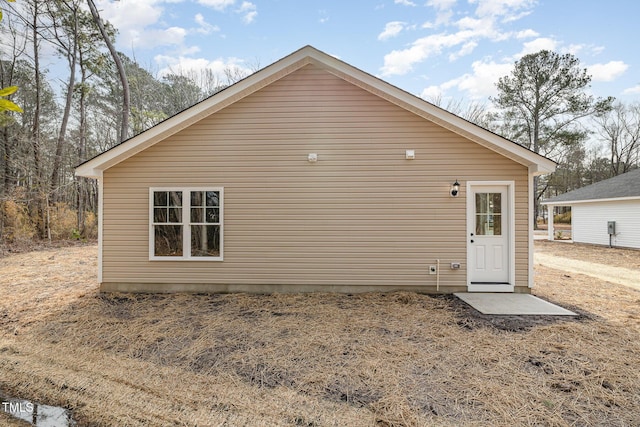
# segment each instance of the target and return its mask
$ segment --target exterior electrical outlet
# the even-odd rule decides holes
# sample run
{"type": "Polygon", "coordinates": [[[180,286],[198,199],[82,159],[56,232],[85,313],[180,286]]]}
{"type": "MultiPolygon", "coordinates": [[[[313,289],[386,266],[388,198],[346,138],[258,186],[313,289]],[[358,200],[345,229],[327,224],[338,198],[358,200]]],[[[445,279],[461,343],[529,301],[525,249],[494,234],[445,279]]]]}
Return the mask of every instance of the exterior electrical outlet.
{"type": "Polygon", "coordinates": [[[435,275],[437,272],[437,267],[434,265],[430,265],[429,268],[429,274],[431,275],[435,275]]]}
{"type": "Polygon", "coordinates": [[[461,264],[458,262],[453,262],[450,264],[450,268],[453,269],[459,269],[461,268],[461,264]]]}

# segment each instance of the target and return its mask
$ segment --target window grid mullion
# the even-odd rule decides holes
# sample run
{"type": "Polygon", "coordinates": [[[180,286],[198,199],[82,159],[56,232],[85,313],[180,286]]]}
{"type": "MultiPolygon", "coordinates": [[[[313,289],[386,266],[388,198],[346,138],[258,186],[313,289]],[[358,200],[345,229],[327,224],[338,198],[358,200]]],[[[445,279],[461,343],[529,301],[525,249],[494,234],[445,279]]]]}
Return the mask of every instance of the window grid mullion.
{"type": "Polygon", "coordinates": [[[183,194],[183,208],[182,217],[183,225],[183,249],[185,258],[191,258],[191,224],[190,220],[191,208],[191,195],[192,191],[184,191],[189,194],[183,194]]]}

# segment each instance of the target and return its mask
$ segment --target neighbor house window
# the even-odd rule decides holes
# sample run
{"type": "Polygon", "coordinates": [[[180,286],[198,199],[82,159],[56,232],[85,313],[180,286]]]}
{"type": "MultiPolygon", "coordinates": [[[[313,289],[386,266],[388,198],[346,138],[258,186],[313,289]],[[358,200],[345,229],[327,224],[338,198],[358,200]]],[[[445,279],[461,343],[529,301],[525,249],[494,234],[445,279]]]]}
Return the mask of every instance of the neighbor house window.
{"type": "Polygon", "coordinates": [[[223,188],[150,188],[150,260],[222,260],[222,231],[223,188]]]}

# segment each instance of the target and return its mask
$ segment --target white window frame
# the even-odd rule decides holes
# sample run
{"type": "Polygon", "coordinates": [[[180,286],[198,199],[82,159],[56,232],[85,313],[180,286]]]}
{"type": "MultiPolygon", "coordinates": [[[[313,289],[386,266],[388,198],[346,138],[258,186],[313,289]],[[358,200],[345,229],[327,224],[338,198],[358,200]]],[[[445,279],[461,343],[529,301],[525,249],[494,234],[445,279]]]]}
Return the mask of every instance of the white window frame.
{"type": "Polygon", "coordinates": [[[149,210],[148,214],[149,224],[149,260],[152,261],[223,261],[224,235],[224,187],[149,187],[149,210]],[[191,223],[190,219],[191,205],[191,192],[197,192],[199,191],[214,191],[219,192],[219,216],[220,238],[220,247],[219,256],[212,257],[200,256],[196,257],[191,255],[191,223]],[[182,220],[181,224],[183,228],[182,236],[183,250],[183,256],[155,256],[154,209],[154,192],[178,192],[182,192],[182,220]]]}

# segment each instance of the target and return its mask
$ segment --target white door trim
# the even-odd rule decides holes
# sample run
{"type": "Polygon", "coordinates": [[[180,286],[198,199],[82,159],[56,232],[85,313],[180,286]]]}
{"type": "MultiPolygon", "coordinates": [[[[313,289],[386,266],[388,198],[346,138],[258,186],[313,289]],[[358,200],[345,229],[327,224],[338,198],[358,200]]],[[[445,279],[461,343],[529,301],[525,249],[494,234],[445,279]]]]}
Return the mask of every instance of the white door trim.
{"type": "Polygon", "coordinates": [[[469,292],[513,292],[515,281],[515,181],[467,181],[466,185],[467,205],[467,231],[466,235],[467,243],[467,286],[469,292]],[[475,202],[472,189],[476,186],[507,186],[507,196],[508,218],[506,222],[508,229],[508,239],[509,251],[508,255],[509,269],[509,284],[472,284],[470,271],[472,263],[472,252],[471,235],[475,230],[475,202]]]}

